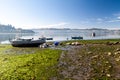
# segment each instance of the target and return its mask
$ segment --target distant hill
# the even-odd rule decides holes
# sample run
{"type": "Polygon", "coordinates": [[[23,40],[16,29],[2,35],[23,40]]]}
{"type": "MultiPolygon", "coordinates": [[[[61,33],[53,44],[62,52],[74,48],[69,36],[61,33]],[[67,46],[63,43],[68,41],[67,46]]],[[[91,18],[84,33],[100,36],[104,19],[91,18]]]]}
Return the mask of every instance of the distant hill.
{"type": "Polygon", "coordinates": [[[108,30],[108,29],[96,28],[92,28],[90,29],[87,30],[108,30]]]}
{"type": "Polygon", "coordinates": [[[39,28],[37,29],[33,29],[36,30],[70,30],[70,28],[39,28]]]}
{"type": "Polygon", "coordinates": [[[22,28],[16,29],[14,26],[10,25],[4,25],[0,24],[0,33],[34,33],[34,31],[30,30],[20,29],[22,28]]]}
{"type": "Polygon", "coordinates": [[[108,30],[108,29],[96,28],[84,29],[77,29],[65,28],[39,28],[37,29],[32,29],[35,30],[108,30]]]}

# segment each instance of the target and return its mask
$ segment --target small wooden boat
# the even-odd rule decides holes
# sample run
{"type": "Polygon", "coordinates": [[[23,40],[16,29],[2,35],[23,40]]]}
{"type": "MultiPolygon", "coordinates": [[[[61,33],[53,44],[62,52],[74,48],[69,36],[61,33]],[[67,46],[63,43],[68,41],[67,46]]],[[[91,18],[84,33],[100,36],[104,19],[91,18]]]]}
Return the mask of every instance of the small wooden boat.
{"type": "Polygon", "coordinates": [[[46,38],[46,40],[53,40],[53,38],[46,38]]]}
{"type": "Polygon", "coordinates": [[[10,40],[10,42],[13,47],[37,47],[41,44],[45,43],[46,42],[46,38],[40,38],[36,40],[32,39],[26,39],[16,38],[18,39],[10,40]]]}
{"type": "Polygon", "coordinates": [[[73,39],[83,39],[83,37],[79,36],[77,37],[70,37],[73,39]]]}

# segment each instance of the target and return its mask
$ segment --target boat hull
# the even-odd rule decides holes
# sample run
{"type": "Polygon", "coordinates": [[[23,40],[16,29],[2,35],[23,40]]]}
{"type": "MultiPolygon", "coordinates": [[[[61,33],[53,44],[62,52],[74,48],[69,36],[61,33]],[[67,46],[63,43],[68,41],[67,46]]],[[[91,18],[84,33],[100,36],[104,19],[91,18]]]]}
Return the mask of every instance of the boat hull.
{"type": "Polygon", "coordinates": [[[21,40],[16,40],[10,41],[12,46],[15,47],[37,47],[42,44],[46,42],[44,39],[37,40],[33,40],[23,39],[19,39],[21,40]]]}
{"type": "Polygon", "coordinates": [[[42,44],[44,43],[32,43],[30,44],[10,44],[14,47],[37,47],[42,44]]]}

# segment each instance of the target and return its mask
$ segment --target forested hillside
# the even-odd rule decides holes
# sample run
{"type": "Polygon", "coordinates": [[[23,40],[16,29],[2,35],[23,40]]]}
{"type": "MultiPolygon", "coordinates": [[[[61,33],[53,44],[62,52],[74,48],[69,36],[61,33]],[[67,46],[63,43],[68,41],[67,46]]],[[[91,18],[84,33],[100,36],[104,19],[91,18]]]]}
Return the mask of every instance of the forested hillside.
{"type": "Polygon", "coordinates": [[[22,28],[16,29],[14,26],[10,25],[4,25],[0,24],[0,33],[33,33],[35,32],[31,30],[27,30],[21,29],[22,28]]]}

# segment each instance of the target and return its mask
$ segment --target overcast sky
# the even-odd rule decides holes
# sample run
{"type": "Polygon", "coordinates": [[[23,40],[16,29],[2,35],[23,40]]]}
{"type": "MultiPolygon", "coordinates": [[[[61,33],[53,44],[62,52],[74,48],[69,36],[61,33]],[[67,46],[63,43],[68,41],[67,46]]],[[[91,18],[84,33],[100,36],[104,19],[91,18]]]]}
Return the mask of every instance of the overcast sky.
{"type": "Polygon", "coordinates": [[[0,23],[3,24],[10,24],[16,27],[17,28],[29,29],[30,28],[76,28],[80,29],[87,28],[120,28],[120,0],[0,0],[0,23]]]}

